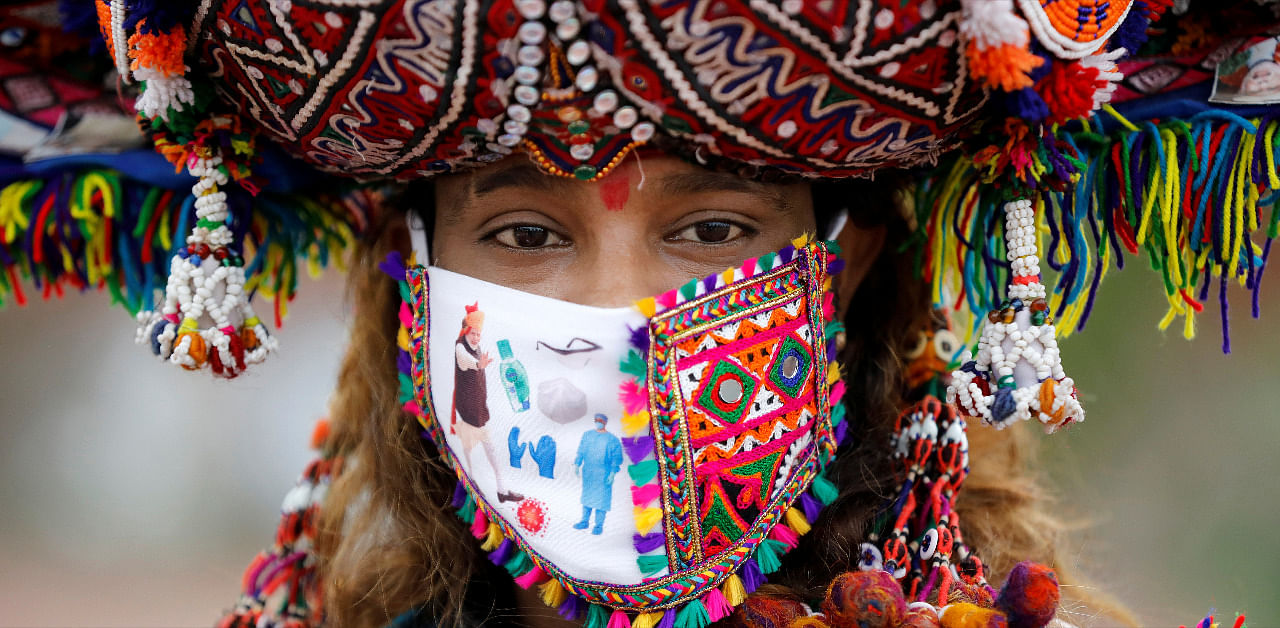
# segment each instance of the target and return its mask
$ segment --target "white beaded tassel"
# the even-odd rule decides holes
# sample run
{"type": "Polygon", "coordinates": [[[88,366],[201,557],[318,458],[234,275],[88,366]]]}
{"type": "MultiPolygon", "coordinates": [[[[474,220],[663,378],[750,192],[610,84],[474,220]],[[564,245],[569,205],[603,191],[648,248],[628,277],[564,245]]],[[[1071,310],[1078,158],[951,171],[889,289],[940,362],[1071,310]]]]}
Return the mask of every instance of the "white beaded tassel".
{"type": "Polygon", "coordinates": [[[197,224],[187,238],[187,247],[171,258],[170,273],[160,311],[140,312],[136,342],[149,345],[157,356],[190,370],[209,368],[219,376],[236,377],[247,365],[260,362],[278,346],[254,312],[244,290],[245,276],[242,258],[229,248],[234,237],[227,224],[229,212],[225,193],[218,189],[228,183],[227,173],[220,169],[221,157],[213,155],[188,162],[188,172],[200,178],[193,187],[197,224]]]}
{"type": "Polygon", "coordinates": [[[1046,291],[1040,280],[1034,214],[1031,201],[1022,199],[1005,204],[1007,253],[1012,275],[1005,303],[989,313],[980,338],[976,358],[966,356],[960,369],[952,373],[946,398],[968,416],[980,418],[983,422],[1001,428],[1020,420],[1039,419],[1049,433],[1085,418],[1075,394],[1074,384],[1062,368],[1055,330],[1045,299],[1046,291]]]}

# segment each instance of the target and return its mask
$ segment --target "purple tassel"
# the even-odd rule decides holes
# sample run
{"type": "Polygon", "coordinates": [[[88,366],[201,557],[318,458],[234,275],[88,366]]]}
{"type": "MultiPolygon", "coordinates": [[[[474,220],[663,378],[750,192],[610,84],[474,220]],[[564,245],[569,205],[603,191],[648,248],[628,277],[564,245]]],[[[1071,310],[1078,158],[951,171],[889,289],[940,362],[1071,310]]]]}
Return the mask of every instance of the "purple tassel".
{"type": "Polygon", "coordinates": [[[649,331],[647,326],[641,326],[640,328],[630,329],[630,340],[632,347],[639,349],[642,354],[647,354],[649,347],[649,331]]]}
{"type": "Polygon", "coordinates": [[[1005,98],[1007,109],[1015,116],[1023,119],[1030,123],[1039,122],[1048,117],[1049,113],[1048,106],[1040,95],[1032,88],[1028,87],[1008,93],[1005,98]]]}
{"type": "Polygon", "coordinates": [[[378,268],[393,279],[397,281],[404,281],[407,276],[407,270],[400,252],[393,250],[388,254],[383,262],[379,263],[378,268]]]}
{"type": "Polygon", "coordinates": [[[1137,0],[1131,9],[1129,14],[1114,32],[1107,44],[1108,51],[1123,48],[1129,53],[1125,57],[1135,54],[1138,50],[1148,39],[1147,31],[1150,23],[1148,16],[1146,3],[1141,0],[1137,0]]]}
{"type": "Polygon", "coordinates": [[[570,594],[560,606],[558,610],[558,614],[565,619],[571,621],[577,620],[581,616],[585,610],[585,602],[575,595],[570,594]]]}
{"type": "Polygon", "coordinates": [[[125,31],[131,31],[136,29],[148,34],[167,31],[178,25],[190,23],[194,18],[197,3],[168,0],[130,0],[124,23],[125,31]],[[140,30],[137,26],[146,18],[140,30]]]}
{"type": "Polygon", "coordinates": [[[400,373],[407,374],[411,374],[412,361],[408,353],[402,350],[398,351],[397,362],[397,366],[400,373]]]}
{"type": "Polygon", "coordinates": [[[793,245],[789,245],[779,251],[778,255],[784,265],[785,264],[791,262],[795,256],[796,250],[793,245]]]}
{"type": "Polygon", "coordinates": [[[754,558],[749,558],[744,561],[741,569],[739,575],[741,579],[746,593],[750,594],[757,590],[765,582],[765,578],[754,558]]]}
{"type": "Polygon", "coordinates": [[[833,362],[837,361],[838,355],[838,351],[837,344],[834,338],[827,343],[826,352],[827,359],[829,362],[833,362]]]}
{"type": "Polygon", "coordinates": [[[1221,278],[1219,297],[1221,316],[1223,341],[1222,348],[1223,354],[1230,354],[1231,350],[1231,345],[1229,331],[1229,314],[1227,294],[1227,278],[1225,272],[1221,278]]]}
{"type": "Polygon", "coordinates": [[[848,429],[849,421],[846,419],[834,427],[834,434],[837,444],[842,444],[844,443],[848,433],[848,429]]]}
{"type": "Polygon", "coordinates": [[[845,267],[845,261],[841,258],[837,258],[828,265],[828,274],[833,275],[839,274],[845,267]]]}
{"type": "Polygon", "coordinates": [[[456,485],[451,502],[452,509],[460,509],[465,503],[467,495],[464,484],[460,481],[456,485]]]}
{"type": "Polygon", "coordinates": [[[820,501],[816,499],[807,491],[801,494],[800,503],[803,511],[808,521],[812,522],[816,521],[823,507],[820,501]]]}
{"type": "Polygon", "coordinates": [[[675,609],[671,608],[666,610],[663,615],[656,628],[674,628],[677,613],[675,609]]]}
{"type": "Polygon", "coordinates": [[[645,554],[654,550],[664,545],[664,535],[660,532],[656,532],[645,535],[633,534],[633,538],[634,546],[638,553],[645,554]]]}
{"type": "Polygon", "coordinates": [[[702,282],[705,292],[709,293],[714,291],[719,275],[717,274],[712,274],[703,279],[702,282]]]}
{"type": "Polygon", "coordinates": [[[652,437],[646,434],[632,438],[623,438],[622,442],[629,458],[633,464],[645,459],[648,455],[654,452],[654,442],[652,437]]]}
{"type": "Polygon", "coordinates": [[[510,539],[504,538],[499,547],[489,554],[489,559],[493,564],[501,566],[510,559],[514,545],[510,539]]]}

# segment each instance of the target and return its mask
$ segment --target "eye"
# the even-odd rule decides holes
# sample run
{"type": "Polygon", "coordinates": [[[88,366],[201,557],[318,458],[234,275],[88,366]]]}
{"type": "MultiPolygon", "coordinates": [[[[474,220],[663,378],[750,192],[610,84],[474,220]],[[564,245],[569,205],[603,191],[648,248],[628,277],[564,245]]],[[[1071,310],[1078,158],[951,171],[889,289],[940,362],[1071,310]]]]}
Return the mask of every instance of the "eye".
{"type": "Polygon", "coordinates": [[[914,360],[922,355],[926,347],[930,337],[924,332],[920,331],[916,343],[907,350],[904,355],[907,360],[914,360]]]}
{"type": "Polygon", "coordinates": [[[569,241],[558,233],[544,227],[533,225],[519,225],[510,227],[502,228],[489,236],[504,246],[519,249],[534,249],[565,245],[569,241]]]}
{"type": "Polygon", "coordinates": [[[719,220],[709,220],[696,223],[680,230],[668,239],[673,240],[684,240],[698,243],[711,244],[718,244],[730,242],[743,236],[746,231],[742,226],[731,222],[719,220]]]}

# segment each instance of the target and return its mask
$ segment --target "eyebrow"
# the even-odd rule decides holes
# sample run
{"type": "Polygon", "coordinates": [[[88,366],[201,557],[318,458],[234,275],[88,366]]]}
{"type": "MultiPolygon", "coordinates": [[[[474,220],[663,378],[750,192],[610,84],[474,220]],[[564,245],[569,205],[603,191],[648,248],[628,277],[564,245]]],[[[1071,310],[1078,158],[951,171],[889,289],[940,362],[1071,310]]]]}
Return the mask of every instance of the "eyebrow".
{"type": "Polygon", "coordinates": [[[492,172],[477,175],[473,180],[470,191],[472,196],[479,197],[491,194],[504,189],[513,188],[533,188],[543,191],[554,191],[573,181],[567,179],[553,176],[543,173],[533,163],[522,163],[492,172]]]}
{"type": "Polygon", "coordinates": [[[793,209],[784,194],[762,183],[746,179],[732,173],[708,172],[687,172],[671,174],[661,178],[658,183],[658,194],[665,196],[681,196],[707,192],[727,192],[744,194],[753,196],[785,214],[793,209]]]}

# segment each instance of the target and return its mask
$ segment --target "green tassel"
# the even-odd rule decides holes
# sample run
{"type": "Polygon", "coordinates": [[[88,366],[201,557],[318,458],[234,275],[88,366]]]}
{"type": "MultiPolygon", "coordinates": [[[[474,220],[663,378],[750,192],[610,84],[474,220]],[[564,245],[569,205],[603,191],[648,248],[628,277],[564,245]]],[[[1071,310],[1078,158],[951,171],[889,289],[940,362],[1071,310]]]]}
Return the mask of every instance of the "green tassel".
{"type": "Polygon", "coordinates": [[[822,474],[818,474],[815,478],[811,486],[812,494],[825,505],[829,505],[837,499],[839,492],[836,486],[822,474]]]}
{"type": "Polygon", "coordinates": [[[457,514],[465,523],[470,524],[474,523],[475,518],[476,504],[469,491],[463,505],[458,509],[457,514]]]}
{"type": "Polygon", "coordinates": [[[642,573],[647,576],[652,576],[670,565],[668,559],[665,555],[657,554],[659,555],[640,555],[637,559],[637,565],[642,573]]]}
{"type": "Polygon", "coordinates": [[[412,304],[413,302],[408,281],[398,281],[398,289],[403,302],[412,304]]]}
{"type": "Polygon", "coordinates": [[[832,410],[831,423],[833,428],[845,420],[847,412],[845,405],[842,403],[838,403],[832,410]]]}
{"type": "Polygon", "coordinates": [[[780,554],[785,551],[786,546],[780,542],[770,539],[766,539],[758,545],[755,555],[755,558],[759,566],[762,573],[769,574],[776,572],[781,566],[780,561],[780,554]]]}
{"type": "Polygon", "coordinates": [[[827,240],[823,242],[826,244],[829,253],[839,255],[842,253],[842,249],[836,240],[827,240]]]}
{"type": "Polygon", "coordinates": [[[628,466],[628,472],[636,486],[642,486],[647,484],[655,478],[658,470],[658,464],[657,460],[647,460],[628,466]]]}
{"type": "Polygon", "coordinates": [[[679,289],[679,293],[685,300],[689,300],[693,299],[700,281],[696,279],[688,282],[679,289]]]}
{"type": "Polygon", "coordinates": [[[591,604],[589,608],[588,614],[584,628],[607,628],[610,611],[607,607],[595,604],[591,604]]]}
{"type": "Polygon", "coordinates": [[[833,338],[838,333],[845,331],[845,327],[842,321],[838,320],[833,320],[824,326],[824,337],[828,339],[833,338]]]}
{"type": "Polygon", "coordinates": [[[641,354],[637,350],[631,349],[620,364],[620,368],[621,372],[640,378],[645,378],[647,375],[647,366],[641,354]]]}
{"type": "Polygon", "coordinates": [[[777,253],[766,253],[758,258],[759,265],[763,272],[767,272],[771,270],[777,257],[777,253]]]}
{"type": "Polygon", "coordinates": [[[695,598],[687,602],[679,611],[675,620],[675,628],[706,628],[710,623],[710,618],[704,606],[701,601],[695,598]]]}
{"type": "Polygon", "coordinates": [[[402,405],[413,398],[414,389],[413,388],[413,384],[408,374],[402,373],[398,373],[399,387],[398,402],[402,405]]]}
{"type": "Polygon", "coordinates": [[[512,577],[518,577],[528,572],[533,569],[533,565],[526,552],[520,550],[510,559],[503,566],[512,577]]]}

